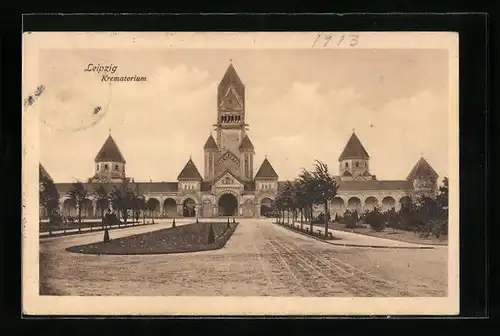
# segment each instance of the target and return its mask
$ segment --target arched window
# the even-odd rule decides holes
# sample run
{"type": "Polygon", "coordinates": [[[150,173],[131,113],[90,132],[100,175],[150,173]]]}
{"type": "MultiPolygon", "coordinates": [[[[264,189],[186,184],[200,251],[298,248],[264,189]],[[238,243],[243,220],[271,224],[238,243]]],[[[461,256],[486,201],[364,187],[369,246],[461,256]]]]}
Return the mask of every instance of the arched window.
{"type": "Polygon", "coordinates": [[[96,165],[96,169],[98,172],[99,168],[99,164],[96,165]]]}
{"type": "Polygon", "coordinates": [[[119,166],[117,165],[115,165],[115,171],[119,171],[119,166]]]}
{"type": "Polygon", "coordinates": [[[104,169],[106,171],[110,170],[109,169],[109,168],[108,164],[105,164],[104,169]]]}
{"type": "Polygon", "coordinates": [[[348,162],[345,163],[345,168],[348,168],[348,162]]]}
{"type": "Polygon", "coordinates": [[[360,165],[360,163],[358,162],[356,162],[356,167],[359,167],[360,165]]]}

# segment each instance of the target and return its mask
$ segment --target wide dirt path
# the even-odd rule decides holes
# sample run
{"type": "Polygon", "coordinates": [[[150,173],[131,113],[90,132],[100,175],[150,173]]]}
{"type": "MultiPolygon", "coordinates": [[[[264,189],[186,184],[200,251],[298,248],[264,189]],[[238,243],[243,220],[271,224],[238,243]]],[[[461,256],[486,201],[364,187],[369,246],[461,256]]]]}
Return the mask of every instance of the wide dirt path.
{"type": "MultiPolygon", "coordinates": [[[[74,254],[64,251],[66,247],[102,240],[102,233],[91,233],[78,236],[43,239],[40,243],[40,271],[41,294],[56,295],[162,295],[167,296],[178,295],[269,296],[445,296],[447,284],[447,247],[440,247],[430,250],[375,249],[333,246],[298,234],[272,224],[270,220],[256,220],[242,220],[226,247],[220,250],[185,254],[158,255],[100,256],[74,254]]],[[[170,227],[170,223],[119,230],[111,238],[170,227]]]]}

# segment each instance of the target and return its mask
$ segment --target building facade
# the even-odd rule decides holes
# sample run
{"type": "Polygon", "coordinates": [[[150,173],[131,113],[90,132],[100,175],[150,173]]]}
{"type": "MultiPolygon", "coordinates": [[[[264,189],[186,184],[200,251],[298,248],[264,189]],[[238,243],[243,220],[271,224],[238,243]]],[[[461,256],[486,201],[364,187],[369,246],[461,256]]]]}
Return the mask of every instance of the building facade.
{"type": "MultiPolygon", "coordinates": [[[[91,196],[101,187],[110,192],[113,187],[126,183],[128,187],[145,196],[148,207],[159,217],[216,217],[221,216],[260,217],[269,210],[279,188],[283,183],[266,156],[255,174],[253,170],[255,150],[248,133],[249,126],[246,122],[245,87],[231,63],[217,88],[217,110],[214,135],[210,135],[203,146],[204,158],[202,175],[190,157],[174,182],[136,182],[126,175],[126,161],[114,139],[110,134],[95,158],[95,173],[85,184],[89,198],[83,206],[82,212],[85,217],[100,217],[109,204],[91,196]]],[[[342,214],[346,209],[362,211],[379,205],[383,208],[399,208],[417,194],[425,192],[435,193],[437,186],[437,174],[424,158],[420,159],[405,180],[380,181],[369,171],[369,156],[354,131],[339,158],[338,195],[332,202],[330,209],[331,214],[337,213],[342,214]]],[[[64,215],[76,215],[78,208],[69,195],[72,183],[56,183],[61,197],[60,209],[64,215]]],[[[41,170],[48,175],[40,164],[41,170]]]]}

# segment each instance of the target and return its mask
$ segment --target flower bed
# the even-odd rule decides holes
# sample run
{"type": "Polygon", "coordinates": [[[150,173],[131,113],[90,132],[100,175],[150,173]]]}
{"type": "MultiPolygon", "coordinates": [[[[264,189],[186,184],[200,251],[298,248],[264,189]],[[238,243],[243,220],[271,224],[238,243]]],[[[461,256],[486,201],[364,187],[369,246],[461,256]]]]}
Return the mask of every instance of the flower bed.
{"type": "Polygon", "coordinates": [[[322,230],[315,230],[315,225],[313,226],[313,230],[311,233],[310,229],[310,225],[308,224],[303,224],[303,228],[302,230],[300,224],[294,224],[280,223],[274,222],[274,224],[276,224],[289,230],[306,235],[315,237],[316,238],[324,240],[340,240],[340,238],[336,237],[335,238],[331,232],[329,232],[327,238],[322,232],[322,230]]]}
{"type": "Polygon", "coordinates": [[[111,239],[108,243],[101,242],[84,245],[74,246],[66,249],[67,251],[76,253],[91,254],[128,255],[147,254],[158,254],[181,253],[203,251],[219,249],[225,246],[225,245],[237,227],[238,223],[231,223],[229,227],[227,223],[223,222],[202,222],[184,225],[141,234],[134,235],[115,239],[111,239]],[[210,243],[210,226],[213,230],[213,241],[210,243]]]}

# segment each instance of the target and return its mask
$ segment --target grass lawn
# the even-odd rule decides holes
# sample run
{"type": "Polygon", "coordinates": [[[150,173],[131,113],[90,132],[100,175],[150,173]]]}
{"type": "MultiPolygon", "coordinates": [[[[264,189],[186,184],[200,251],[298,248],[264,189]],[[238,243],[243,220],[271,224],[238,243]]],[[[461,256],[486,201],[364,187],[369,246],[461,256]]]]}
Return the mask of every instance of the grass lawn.
{"type": "Polygon", "coordinates": [[[194,223],[161,230],[114,239],[112,239],[107,243],[101,242],[67,248],[66,250],[70,252],[89,254],[135,255],[144,254],[159,254],[178,253],[202,251],[219,249],[224,247],[239,223],[232,223],[228,230],[226,222],[204,222],[202,223],[194,223]],[[208,239],[210,226],[212,226],[215,238],[215,242],[209,243],[208,239]]]}
{"type": "MultiPolygon", "coordinates": [[[[422,238],[417,234],[413,232],[409,231],[401,230],[397,229],[387,228],[383,231],[379,232],[375,231],[368,227],[366,228],[360,228],[350,229],[345,227],[345,224],[337,223],[330,223],[329,226],[330,229],[356,233],[399,241],[410,243],[420,244],[435,245],[448,245],[448,236],[443,236],[438,239],[437,237],[422,238]]],[[[314,224],[315,226],[319,226],[323,227],[325,224],[314,224]]]]}

